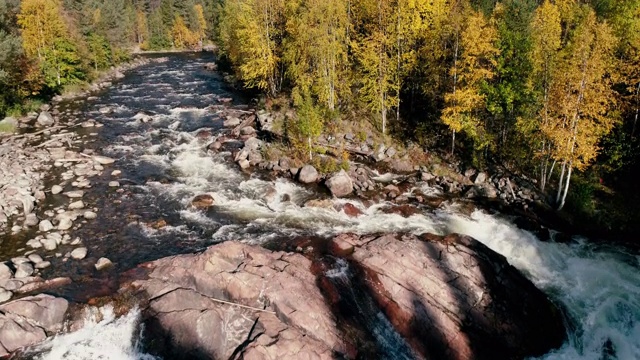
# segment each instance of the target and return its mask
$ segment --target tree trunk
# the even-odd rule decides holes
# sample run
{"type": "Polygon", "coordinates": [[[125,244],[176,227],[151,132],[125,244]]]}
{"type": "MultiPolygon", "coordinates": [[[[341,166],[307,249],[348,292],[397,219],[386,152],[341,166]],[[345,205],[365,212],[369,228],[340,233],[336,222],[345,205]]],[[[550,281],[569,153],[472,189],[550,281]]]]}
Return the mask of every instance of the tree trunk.
{"type": "Polygon", "coordinates": [[[312,154],[312,147],[311,138],[309,135],[308,140],[309,156],[310,161],[314,160],[313,159],[312,154]]]}
{"type": "Polygon", "coordinates": [[[572,171],[572,166],[570,163],[566,179],[566,182],[560,204],[559,205],[557,210],[559,211],[562,210],[565,204],[566,198],[568,193],[570,182],[572,171]]]}
{"type": "Polygon", "coordinates": [[[558,190],[556,198],[556,204],[559,203],[561,197],[562,191],[562,187],[566,169],[566,162],[567,161],[563,162],[562,167],[560,179],[558,184],[558,190]]]}
{"type": "Polygon", "coordinates": [[[452,140],[451,151],[451,155],[453,156],[455,149],[455,144],[456,132],[454,129],[452,132],[452,140]]]}

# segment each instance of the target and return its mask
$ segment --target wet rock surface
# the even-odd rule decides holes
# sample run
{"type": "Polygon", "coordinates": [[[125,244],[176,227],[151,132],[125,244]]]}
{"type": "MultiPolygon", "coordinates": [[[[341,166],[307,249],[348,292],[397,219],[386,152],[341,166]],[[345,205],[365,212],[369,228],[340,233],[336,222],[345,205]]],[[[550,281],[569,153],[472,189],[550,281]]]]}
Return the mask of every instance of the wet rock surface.
{"type": "MultiPolygon", "coordinates": [[[[393,234],[377,236],[360,236],[345,234],[332,239],[330,248],[335,255],[348,258],[364,279],[370,295],[398,332],[406,339],[418,359],[476,359],[519,358],[543,354],[561,345],[566,336],[561,314],[549,299],[503,258],[472,238],[455,235],[448,236],[393,234]]],[[[202,253],[165,258],[142,265],[149,272],[147,279],[134,281],[130,286],[149,299],[145,313],[155,336],[171,344],[166,351],[179,358],[243,358],[258,359],[331,358],[336,354],[347,359],[357,356],[348,337],[341,332],[324,296],[341,296],[322,294],[316,283],[312,261],[299,254],[269,251],[263,248],[231,242],[210,247],[202,253]]]]}
{"type": "Polygon", "coordinates": [[[453,234],[444,237],[426,234],[419,237],[406,234],[394,234],[363,236],[344,234],[333,239],[334,249],[353,248],[351,258],[366,279],[370,292],[399,333],[403,335],[417,352],[430,359],[476,359],[521,358],[541,355],[561,346],[566,337],[563,319],[560,311],[551,301],[504,258],[472,238],[453,234]]]}

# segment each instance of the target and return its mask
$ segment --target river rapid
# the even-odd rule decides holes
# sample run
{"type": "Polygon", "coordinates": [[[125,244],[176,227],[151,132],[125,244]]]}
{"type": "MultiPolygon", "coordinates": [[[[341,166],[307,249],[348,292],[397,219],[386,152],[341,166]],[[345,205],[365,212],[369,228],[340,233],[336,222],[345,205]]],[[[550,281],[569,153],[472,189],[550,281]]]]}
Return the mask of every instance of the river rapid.
{"type": "MultiPolygon", "coordinates": [[[[122,171],[120,181],[122,192],[117,192],[99,181],[85,196],[99,208],[98,218],[72,234],[83,239],[92,256],[89,260],[54,264],[46,276],[70,276],[76,281],[58,294],[79,301],[98,295],[107,295],[117,288],[118,274],[143,262],[171,255],[197,251],[219,242],[236,241],[267,245],[302,235],[325,237],[340,233],[404,232],[446,234],[454,232],[472,236],[502,255],[565,310],[569,332],[568,341],[562,348],[546,355],[542,359],[640,359],[640,256],[610,245],[596,245],[578,237],[568,243],[542,242],[531,233],[520,229],[508,217],[479,210],[463,212],[455,202],[446,202],[436,210],[426,209],[407,218],[383,212],[384,202],[369,206],[359,199],[338,200],[352,203],[365,214],[357,218],[327,209],[301,206],[308,200],[328,196],[322,189],[307,187],[287,179],[275,179],[264,173],[244,173],[229,159],[230,153],[208,153],[205,144],[196,137],[198,130],[209,127],[214,134],[223,131],[222,120],[214,108],[208,108],[222,98],[232,98],[234,105],[247,105],[247,99],[227,87],[219,75],[205,70],[204,65],[214,59],[208,54],[171,54],[167,62],[150,64],[128,72],[126,77],[92,98],[60,103],[62,114],[75,112],[104,124],[103,128],[87,130],[96,133],[91,143],[84,145],[103,155],[117,159],[115,166],[122,171]],[[216,205],[207,211],[194,210],[190,205],[193,196],[210,193],[216,205]],[[110,258],[116,266],[105,272],[97,272],[90,260],[102,256],[110,258]],[[149,122],[141,122],[141,111],[151,117],[149,122]],[[105,107],[113,109],[108,115],[98,112],[105,107]],[[165,222],[166,226],[153,226],[159,221],[165,222]],[[276,196],[265,196],[275,190],[276,196]]],[[[139,324],[139,310],[117,318],[111,309],[103,308],[101,317],[88,310],[84,327],[73,333],[58,336],[33,349],[40,359],[150,359],[155,357],[144,353],[144,331],[139,324]]],[[[438,194],[442,190],[419,182],[414,187],[427,194],[438,194]]]]}

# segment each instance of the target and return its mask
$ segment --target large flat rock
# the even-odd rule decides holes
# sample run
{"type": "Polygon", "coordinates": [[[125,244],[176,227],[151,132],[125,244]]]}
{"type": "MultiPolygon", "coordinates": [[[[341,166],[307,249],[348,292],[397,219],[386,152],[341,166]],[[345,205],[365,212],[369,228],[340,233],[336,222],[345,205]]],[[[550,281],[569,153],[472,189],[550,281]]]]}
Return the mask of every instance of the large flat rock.
{"type": "Polygon", "coordinates": [[[444,237],[427,234],[419,237],[407,234],[396,234],[361,236],[344,234],[333,240],[342,245],[349,244],[353,246],[352,261],[361,271],[372,295],[397,330],[417,352],[430,359],[516,359],[545,354],[551,349],[560,347],[567,337],[561,313],[550,300],[503,257],[472,238],[455,234],[444,237]]]}
{"type": "Polygon", "coordinates": [[[44,294],[24,298],[0,305],[0,356],[4,356],[21,348],[39,343],[48,337],[57,333],[62,330],[67,310],[69,305],[67,300],[44,294]]]}
{"type": "Polygon", "coordinates": [[[333,359],[333,353],[342,353],[346,349],[331,312],[315,284],[317,280],[310,270],[311,261],[301,255],[275,252],[234,242],[228,242],[210,248],[199,254],[170,257],[146,264],[152,270],[147,280],[138,280],[132,284],[146,294],[150,300],[146,312],[154,326],[148,326],[159,330],[155,335],[165,336],[170,345],[167,350],[176,358],[229,358],[241,354],[246,359],[333,359]]]}

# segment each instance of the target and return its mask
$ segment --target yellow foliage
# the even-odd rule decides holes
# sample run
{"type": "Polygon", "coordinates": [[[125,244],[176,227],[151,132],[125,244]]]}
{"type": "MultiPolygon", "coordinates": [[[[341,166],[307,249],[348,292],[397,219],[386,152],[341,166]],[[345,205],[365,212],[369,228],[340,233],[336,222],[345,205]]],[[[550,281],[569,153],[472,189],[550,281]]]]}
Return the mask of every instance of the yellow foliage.
{"type": "Polygon", "coordinates": [[[184,21],[181,16],[176,16],[173,23],[172,32],[171,30],[174,46],[179,49],[193,49],[197,47],[199,42],[198,34],[191,31],[186,25],[184,21]]]}

